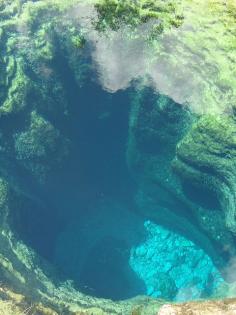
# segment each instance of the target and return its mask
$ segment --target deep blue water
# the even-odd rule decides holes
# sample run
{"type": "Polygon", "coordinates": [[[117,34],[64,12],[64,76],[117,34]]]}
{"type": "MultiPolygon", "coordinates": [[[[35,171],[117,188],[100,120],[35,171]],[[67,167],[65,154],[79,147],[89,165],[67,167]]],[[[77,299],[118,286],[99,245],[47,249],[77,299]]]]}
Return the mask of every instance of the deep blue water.
{"type": "MultiPolygon", "coordinates": [[[[26,205],[25,212],[20,214],[21,224],[15,227],[25,242],[32,247],[55,267],[61,279],[72,279],[76,288],[91,295],[119,300],[142,294],[176,300],[183,300],[209,296],[213,290],[222,280],[210,257],[195,243],[188,240],[185,236],[171,230],[170,225],[164,227],[162,222],[152,222],[148,216],[142,215],[137,211],[137,197],[138,185],[128,167],[126,157],[130,108],[130,95],[135,92],[130,89],[112,94],[103,90],[96,80],[87,80],[83,88],[78,89],[73,75],[60,56],[58,73],[62,77],[67,93],[69,106],[67,120],[48,114],[47,118],[65,135],[71,140],[71,153],[69,159],[61,170],[54,173],[50,180],[41,189],[40,197],[43,201],[31,211],[31,205],[26,205]]],[[[180,203],[174,200],[165,200],[164,195],[160,195],[163,199],[163,207],[176,208],[177,213],[182,211],[180,203]]],[[[149,206],[143,199],[139,206],[144,208],[149,206]]],[[[211,203],[213,199],[208,197],[205,203],[211,203]]],[[[151,152],[159,149],[150,147],[151,152]]],[[[196,193],[189,189],[188,194],[196,193]]]]}

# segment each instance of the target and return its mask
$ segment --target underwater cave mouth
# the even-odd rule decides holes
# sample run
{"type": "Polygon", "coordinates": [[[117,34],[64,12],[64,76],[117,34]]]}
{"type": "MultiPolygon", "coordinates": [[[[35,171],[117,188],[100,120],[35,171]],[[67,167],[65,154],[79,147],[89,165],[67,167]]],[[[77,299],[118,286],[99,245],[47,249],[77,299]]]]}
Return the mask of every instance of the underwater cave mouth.
{"type": "Polygon", "coordinates": [[[74,149],[72,158],[67,168],[59,174],[56,174],[45,190],[44,199],[39,205],[28,204],[19,215],[17,222],[13,222],[15,230],[23,241],[54,266],[60,278],[73,280],[75,286],[79,291],[93,296],[118,300],[126,299],[139,295],[145,295],[177,301],[181,301],[209,297],[213,292],[223,281],[220,273],[215,266],[211,258],[196,244],[182,235],[137,213],[134,199],[137,189],[128,169],[125,156],[128,133],[128,118],[129,112],[127,91],[111,95],[95,87],[87,86],[79,97],[72,96],[72,103],[83,104],[87,100],[85,106],[75,106],[68,125],[64,126],[72,140],[74,149]],[[100,103],[107,104],[107,110],[99,114],[97,110],[100,103]],[[92,87],[94,93],[89,93],[92,87]],[[76,120],[80,116],[80,123],[76,120]]]}
{"type": "Polygon", "coordinates": [[[176,301],[183,301],[210,297],[218,286],[222,284],[224,280],[211,259],[201,248],[183,236],[138,215],[126,204],[110,198],[104,198],[89,205],[77,204],[78,212],[73,214],[65,223],[58,226],[52,225],[57,220],[53,219],[45,225],[45,216],[42,221],[29,215],[23,218],[28,229],[27,235],[23,235],[23,240],[54,266],[60,280],[73,280],[75,286],[79,291],[89,295],[116,300],[122,300],[140,295],[144,295],[176,301]],[[40,241],[38,234],[41,228],[40,241]]]}

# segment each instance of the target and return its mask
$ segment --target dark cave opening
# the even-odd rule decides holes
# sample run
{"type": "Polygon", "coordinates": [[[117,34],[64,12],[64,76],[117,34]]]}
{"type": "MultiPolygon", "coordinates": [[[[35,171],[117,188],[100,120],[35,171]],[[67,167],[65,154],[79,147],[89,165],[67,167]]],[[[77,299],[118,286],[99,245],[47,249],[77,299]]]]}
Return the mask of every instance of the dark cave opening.
{"type": "MultiPolygon", "coordinates": [[[[137,189],[136,184],[129,171],[126,159],[126,147],[127,143],[130,105],[129,96],[129,90],[119,92],[112,94],[102,90],[100,86],[94,81],[87,81],[83,88],[78,88],[71,72],[64,60],[59,58],[60,67],[69,103],[69,109],[66,119],[52,117],[46,112],[47,118],[57,126],[61,133],[66,135],[71,141],[71,154],[62,169],[52,174],[51,178],[42,189],[40,195],[37,187],[33,188],[38,199],[32,198],[22,207],[23,211],[12,221],[14,229],[25,243],[35,249],[37,253],[48,261],[56,268],[61,279],[72,279],[76,288],[82,292],[94,296],[119,300],[133,297],[137,295],[146,294],[156,297],[162,297],[173,299],[179,289],[173,285],[172,278],[163,276],[163,271],[157,274],[162,279],[161,284],[150,282],[148,272],[155,270],[157,264],[149,264],[150,258],[147,249],[144,256],[147,261],[147,268],[138,268],[144,264],[139,255],[141,242],[144,249],[150,241],[152,249],[163,253],[157,241],[147,234],[145,223],[148,218],[136,213],[134,198],[137,189]],[[167,284],[170,283],[170,289],[167,284]]],[[[163,208],[181,208],[180,204],[168,194],[160,193],[163,208]]],[[[174,234],[168,233],[160,227],[155,227],[156,233],[168,234],[171,243],[176,237],[180,243],[185,241],[174,234]]],[[[169,252],[174,251],[178,257],[178,246],[173,245],[173,249],[168,248],[169,252]]],[[[171,276],[178,278],[178,273],[171,276]]],[[[170,223],[166,226],[171,229],[170,223]]],[[[27,185],[27,177],[24,176],[27,185]]]]}
{"type": "MultiPolygon", "coordinates": [[[[125,159],[128,128],[129,100],[129,91],[112,94],[105,92],[95,82],[89,82],[81,89],[77,89],[72,75],[67,68],[71,86],[78,90],[69,92],[70,110],[66,119],[62,123],[59,118],[54,124],[71,140],[71,152],[67,162],[63,168],[57,172],[53,173],[46,185],[42,188],[43,192],[39,197],[40,201],[32,199],[25,203],[19,216],[13,218],[12,225],[23,241],[56,268],[61,279],[73,279],[75,286],[82,292],[100,297],[110,298],[118,300],[127,298],[146,293],[144,285],[128,264],[130,247],[141,240],[143,236],[141,220],[132,213],[135,184],[129,173],[125,159]],[[118,208],[118,215],[115,219],[107,213],[109,208],[118,208]],[[98,220],[104,221],[102,232],[96,223],[98,220]],[[95,225],[90,230],[89,225],[95,225]]],[[[49,115],[48,119],[53,120],[49,115]]]]}
{"type": "Polygon", "coordinates": [[[210,190],[206,187],[202,187],[192,184],[192,185],[188,183],[188,184],[183,183],[182,185],[184,193],[185,193],[187,197],[200,205],[204,208],[214,210],[212,211],[218,210],[218,212],[221,208],[218,198],[215,192],[210,190]]]}

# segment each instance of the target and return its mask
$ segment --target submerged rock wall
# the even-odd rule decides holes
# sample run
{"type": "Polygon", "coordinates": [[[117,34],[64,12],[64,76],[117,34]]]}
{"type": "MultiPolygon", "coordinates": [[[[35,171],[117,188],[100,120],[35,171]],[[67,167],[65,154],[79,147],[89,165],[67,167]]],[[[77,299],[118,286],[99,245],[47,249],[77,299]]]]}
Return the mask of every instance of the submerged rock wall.
{"type": "MultiPolygon", "coordinates": [[[[143,91],[140,97],[134,96],[130,118],[130,124],[127,154],[127,161],[139,184],[140,188],[136,198],[137,207],[150,218],[154,217],[157,222],[171,225],[181,232],[185,233],[213,256],[218,261],[211,248],[212,244],[218,252],[219,264],[221,266],[220,257],[225,255],[231,257],[235,255],[233,230],[227,227],[227,213],[225,216],[225,209],[231,212],[234,207],[228,207],[223,201],[229,200],[228,195],[221,193],[219,183],[214,185],[208,178],[212,175],[208,168],[196,170],[198,180],[203,179],[198,185],[200,193],[194,197],[188,192],[192,189],[196,195],[197,190],[193,172],[187,171],[187,165],[182,163],[181,156],[185,144],[185,153],[189,158],[189,164],[194,163],[194,159],[204,164],[202,154],[211,166],[214,162],[213,156],[204,155],[205,150],[209,150],[209,145],[204,142],[196,144],[196,132],[192,144],[189,140],[190,136],[202,121],[207,121],[207,117],[200,119],[186,109],[164,97],[152,96],[143,91]],[[198,145],[198,153],[194,148],[198,145]],[[179,166],[186,165],[185,169],[179,166]],[[206,238],[212,241],[211,245],[206,238]],[[196,222],[198,222],[198,226],[196,230],[196,222]],[[221,201],[217,202],[219,197],[221,201]]],[[[207,138],[211,135],[207,131],[216,119],[222,125],[225,119],[233,120],[226,118],[213,116],[207,124],[206,129],[202,129],[202,136],[207,138]]],[[[223,138],[228,139],[232,134],[229,126],[227,130],[230,134],[228,138],[223,136],[223,130],[218,130],[222,137],[220,142],[215,132],[211,132],[215,140],[211,145],[222,147],[225,142],[223,138]]],[[[226,172],[231,162],[221,165],[217,160],[217,167],[222,172],[226,172]]],[[[225,162],[220,155],[219,161],[225,162]]],[[[233,224],[232,217],[228,221],[233,224]]],[[[224,147],[221,152],[226,152],[224,147]]]]}
{"type": "MultiPolygon", "coordinates": [[[[221,208],[225,216],[224,221],[227,229],[235,234],[235,204],[234,199],[235,190],[234,186],[235,181],[234,176],[235,168],[234,164],[235,136],[235,124],[234,117],[222,117],[206,116],[201,119],[193,126],[191,130],[177,146],[177,158],[174,164],[175,169],[178,173],[180,177],[190,183],[194,186],[201,187],[207,191],[212,191],[215,197],[221,204],[221,208]]],[[[219,216],[219,213],[214,213],[215,217],[219,216]]],[[[217,235],[218,239],[220,239],[222,235],[217,235]]]]}

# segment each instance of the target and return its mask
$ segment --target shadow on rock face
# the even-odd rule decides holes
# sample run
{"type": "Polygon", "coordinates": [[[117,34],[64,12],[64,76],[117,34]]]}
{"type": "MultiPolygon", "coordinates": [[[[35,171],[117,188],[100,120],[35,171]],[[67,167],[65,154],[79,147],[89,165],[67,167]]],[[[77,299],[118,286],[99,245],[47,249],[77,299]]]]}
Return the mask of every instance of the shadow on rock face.
{"type": "Polygon", "coordinates": [[[129,298],[140,294],[145,293],[145,285],[137,276],[127,263],[129,259],[129,249],[125,241],[118,240],[112,237],[107,236],[97,242],[95,246],[92,248],[82,269],[80,283],[84,284],[84,291],[99,297],[104,297],[116,300],[124,299],[124,297],[129,298]]]}

